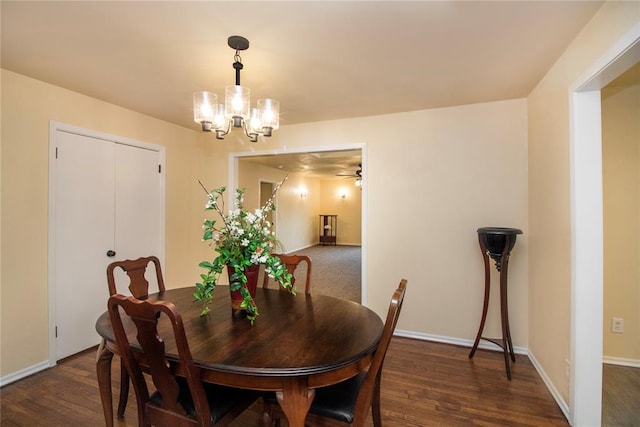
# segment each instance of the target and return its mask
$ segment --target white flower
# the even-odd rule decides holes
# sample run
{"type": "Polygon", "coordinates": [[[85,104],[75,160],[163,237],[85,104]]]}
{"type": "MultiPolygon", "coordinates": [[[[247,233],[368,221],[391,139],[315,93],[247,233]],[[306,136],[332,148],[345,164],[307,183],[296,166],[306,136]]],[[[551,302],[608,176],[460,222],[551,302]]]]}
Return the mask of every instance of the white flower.
{"type": "Polygon", "coordinates": [[[265,266],[265,274],[269,275],[267,276],[273,279],[275,276],[272,269],[271,268],[267,266],[266,268],[265,266]]]}
{"type": "MultiPolygon", "coordinates": [[[[267,275],[277,280],[283,287],[290,284],[287,278],[285,266],[270,254],[275,247],[275,232],[271,231],[272,225],[264,216],[275,209],[275,205],[272,199],[264,206],[249,212],[243,209],[244,190],[236,190],[235,207],[224,214],[224,201],[218,202],[218,197],[222,197],[226,187],[221,187],[208,194],[206,210],[214,210],[222,219],[222,223],[216,228],[216,220],[205,220],[203,224],[205,230],[203,240],[211,240],[210,244],[214,245],[218,254],[212,269],[211,265],[206,266],[207,274],[202,276],[203,282],[197,284],[199,293],[203,299],[204,303],[203,315],[208,311],[207,305],[211,300],[211,294],[222,271],[221,265],[239,262],[243,264],[265,265],[267,275]]],[[[251,300],[244,297],[247,307],[255,307],[251,300]]],[[[282,184],[284,180],[275,188],[274,193],[282,184]]],[[[249,319],[255,319],[257,312],[249,319]]]]}

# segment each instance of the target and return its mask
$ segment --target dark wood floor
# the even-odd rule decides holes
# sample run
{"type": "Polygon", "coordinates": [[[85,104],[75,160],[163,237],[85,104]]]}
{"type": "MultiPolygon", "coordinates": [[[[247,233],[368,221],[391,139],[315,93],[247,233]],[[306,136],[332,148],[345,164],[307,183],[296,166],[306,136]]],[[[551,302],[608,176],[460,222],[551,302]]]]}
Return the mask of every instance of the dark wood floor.
{"type": "MultiPolygon", "coordinates": [[[[508,382],[505,375],[502,353],[479,350],[471,361],[467,358],[468,348],[396,337],[392,341],[383,370],[382,391],[382,409],[383,425],[387,427],[440,426],[568,426],[567,421],[526,356],[518,355],[513,368],[513,380],[508,382]]],[[[95,426],[104,425],[95,372],[95,349],[64,359],[55,367],[3,387],[1,391],[1,416],[0,423],[3,427],[18,426],[95,426]]],[[[255,426],[258,420],[260,406],[258,402],[234,422],[234,426],[255,426]]],[[[135,426],[137,422],[134,398],[131,394],[125,418],[115,422],[116,426],[135,426]]],[[[119,364],[114,357],[113,370],[113,392],[117,396],[119,373],[119,364]]],[[[306,423],[310,426],[333,426],[309,415],[306,423]]]]}
{"type": "Polygon", "coordinates": [[[640,426],[640,368],[603,364],[603,386],[602,409],[602,427],[631,427],[640,426]]]}

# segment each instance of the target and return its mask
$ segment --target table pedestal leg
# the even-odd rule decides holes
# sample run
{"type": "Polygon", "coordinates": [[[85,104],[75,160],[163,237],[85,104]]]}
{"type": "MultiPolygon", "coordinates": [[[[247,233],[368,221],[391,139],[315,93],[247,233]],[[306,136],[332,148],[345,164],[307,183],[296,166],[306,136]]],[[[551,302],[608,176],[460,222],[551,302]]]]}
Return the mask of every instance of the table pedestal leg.
{"type": "Polygon", "coordinates": [[[306,378],[293,378],[284,382],[283,388],[283,392],[276,392],[276,398],[287,418],[290,427],[303,427],[308,411],[315,396],[315,390],[307,388],[306,378]]]}
{"type": "Polygon", "coordinates": [[[97,377],[105,420],[105,425],[108,427],[113,427],[113,410],[111,384],[111,363],[113,358],[113,354],[106,346],[104,340],[99,345],[96,357],[96,365],[97,377]]]}

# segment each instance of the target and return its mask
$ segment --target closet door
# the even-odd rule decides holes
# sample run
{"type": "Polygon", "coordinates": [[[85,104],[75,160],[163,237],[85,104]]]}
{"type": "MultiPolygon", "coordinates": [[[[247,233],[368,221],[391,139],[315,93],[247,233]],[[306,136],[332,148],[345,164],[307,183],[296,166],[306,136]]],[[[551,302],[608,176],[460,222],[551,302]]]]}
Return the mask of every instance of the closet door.
{"type": "Polygon", "coordinates": [[[99,314],[105,311],[108,294],[105,271],[110,259],[106,253],[114,248],[114,220],[115,144],[104,140],[58,131],[57,138],[56,180],[55,221],[54,239],[55,243],[53,268],[55,277],[56,343],[56,361],[99,343],[95,330],[95,320],[99,314]]]}
{"type": "MultiPolygon", "coordinates": [[[[155,255],[159,257],[162,203],[161,195],[162,187],[159,152],[151,150],[122,144],[116,144],[115,175],[115,249],[116,255],[114,260],[133,259],[143,256],[155,255]]],[[[146,276],[150,286],[150,292],[157,292],[158,288],[155,273],[152,268],[146,276]]],[[[128,278],[119,268],[116,272],[116,283],[128,283],[128,278]]],[[[126,288],[119,293],[129,294],[126,288]]]]}
{"type": "MultiPolygon", "coordinates": [[[[55,296],[52,321],[55,325],[55,345],[50,347],[56,361],[100,343],[95,329],[95,322],[98,316],[105,311],[109,295],[106,278],[106,267],[113,261],[155,255],[162,260],[163,194],[164,189],[161,171],[162,158],[159,151],[76,133],[57,130],[53,140],[57,153],[53,167],[53,206],[51,224],[53,245],[50,254],[51,288],[55,296]]],[[[150,291],[158,290],[154,274],[149,274],[150,291]]],[[[116,280],[128,282],[127,274],[117,271],[116,280]]],[[[127,295],[128,289],[118,289],[127,295]]]]}

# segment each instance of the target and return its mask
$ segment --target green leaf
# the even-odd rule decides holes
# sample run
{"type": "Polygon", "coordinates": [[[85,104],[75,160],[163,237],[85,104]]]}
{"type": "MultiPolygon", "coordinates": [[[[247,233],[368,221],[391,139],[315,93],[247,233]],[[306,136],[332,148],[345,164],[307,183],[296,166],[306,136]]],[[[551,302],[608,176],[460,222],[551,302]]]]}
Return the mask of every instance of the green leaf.
{"type": "Polygon", "coordinates": [[[199,267],[210,269],[214,268],[213,267],[213,264],[211,262],[207,261],[203,261],[199,263],[199,267]]]}

